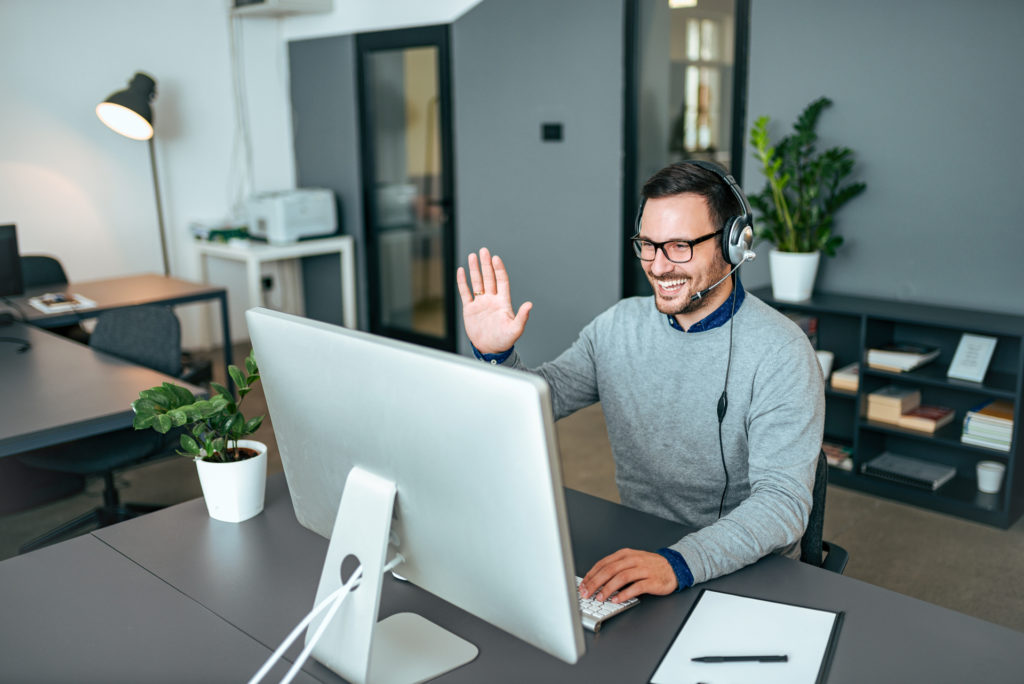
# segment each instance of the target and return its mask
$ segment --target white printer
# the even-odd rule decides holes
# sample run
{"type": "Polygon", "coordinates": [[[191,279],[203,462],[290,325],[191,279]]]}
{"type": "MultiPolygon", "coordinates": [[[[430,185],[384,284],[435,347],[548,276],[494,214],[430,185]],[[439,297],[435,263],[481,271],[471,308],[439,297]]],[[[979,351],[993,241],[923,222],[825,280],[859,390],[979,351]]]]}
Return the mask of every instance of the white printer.
{"type": "Polygon", "coordinates": [[[273,244],[291,243],[303,238],[332,235],[337,229],[336,203],[333,190],[309,188],[261,193],[252,196],[248,204],[250,236],[264,239],[273,244]]]}

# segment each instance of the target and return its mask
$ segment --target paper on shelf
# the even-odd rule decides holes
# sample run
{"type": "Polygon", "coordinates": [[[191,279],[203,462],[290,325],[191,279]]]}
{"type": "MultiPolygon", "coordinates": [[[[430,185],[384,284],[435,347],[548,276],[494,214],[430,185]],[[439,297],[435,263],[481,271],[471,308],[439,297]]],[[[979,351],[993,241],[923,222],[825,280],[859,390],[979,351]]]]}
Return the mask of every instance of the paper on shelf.
{"type": "Polygon", "coordinates": [[[829,659],[834,633],[838,631],[841,613],[746,597],[704,589],[651,680],[652,684],[666,684],[704,682],[757,682],[761,684],[788,684],[813,683],[819,681],[819,673],[827,675],[822,666],[829,659]],[[711,663],[693,662],[691,658],[723,655],[787,655],[788,662],[751,662],[711,663]]]}

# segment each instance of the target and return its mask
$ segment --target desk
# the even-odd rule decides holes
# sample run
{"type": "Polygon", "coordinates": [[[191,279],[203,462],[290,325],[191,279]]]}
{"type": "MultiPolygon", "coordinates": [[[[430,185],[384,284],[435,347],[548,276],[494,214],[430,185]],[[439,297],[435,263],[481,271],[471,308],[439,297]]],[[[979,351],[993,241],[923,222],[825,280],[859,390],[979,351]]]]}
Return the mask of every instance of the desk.
{"type": "Polygon", "coordinates": [[[253,241],[236,244],[229,244],[201,241],[195,243],[200,260],[201,275],[204,282],[209,282],[208,258],[212,257],[240,261],[245,263],[249,307],[264,306],[261,272],[261,264],[266,262],[337,253],[340,261],[342,308],[343,325],[354,330],[357,326],[355,281],[354,242],[352,236],[340,236],[330,238],[300,241],[288,244],[273,244],[253,241]]]}
{"type": "MultiPolygon", "coordinates": [[[[328,542],[296,523],[283,476],[269,478],[265,513],[241,524],[227,524],[210,519],[200,499],[94,532],[92,536],[178,592],[180,602],[197,605],[271,651],[311,607],[328,542]]],[[[1024,668],[1024,634],[775,555],[729,576],[704,584],[708,588],[847,611],[828,684],[875,682],[1019,682],[1024,668]]],[[[99,570],[78,562],[86,542],[69,548],[68,543],[0,563],[0,599],[4,633],[25,632],[21,625],[40,627],[31,635],[0,639],[0,661],[7,672],[23,672],[45,658],[52,679],[74,679],[80,664],[51,646],[48,625],[89,634],[94,648],[106,653],[123,640],[132,656],[118,673],[121,679],[143,681],[164,679],[160,663],[170,646],[159,638],[169,627],[182,636],[190,630],[193,618],[179,616],[183,609],[152,611],[145,620],[134,602],[134,589],[105,609],[102,630],[90,609],[93,591],[105,592],[108,580],[99,570]],[[48,572],[47,582],[56,585],[76,584],[73,599],[61,592],[57,600],[39,603],[10,599],[38,591],[39,570],[29,570],[29,563],[48,572]]],[[[381,618],[400,610],[414,610],[478,644],[481,653],[475,661],[440,678],[438,682],[640,682],[649,679],[697,594],[691,590],[665,597],[645,597],[639,605],[605,625],[599,635],[585,633],[587,652],[575,667],[562,663],[414,586],[386,579],[383,592],[381,618]]],[[[679,525],[569,490],[567,498],[576,567],[582,568],[622,545],[655,549],[677,539],[683,530],[679,525]]],[[[226,639],[220,656],[233,660],[253,657],[246,672],[255,672],[264,658],[236,650],[239,639],[226,639]]],[[[340,681],[320,664],[309,660],[303,670],[319,681],[340,681]]],[[[201,663],[210,655],[201,650],[178,654],[201,663]]],[[[285,656],[293,660],[302,646],[295,643],[285,656]]]]}
{"type": "Polygon", "coordinates": [[[9,298],[27,322],[45,328],[50,328],[70,325],[110,310],[150,304],[167,305],[171,306],[216,299],[220,304],[224,351],[225,375],[232,362],[232,353],[226,289],[155,274],[138,275],[71,283],[62,287],[54,286],[30,289],[22,296],[9,298]],[[97,306],[63,313],[42,313],[28,303],[28,298],[47,292],[60,292],[80,294],[96,302],[97,306]]]}
{"type": "Polygon", "coordinates": [[[0,328],[0,336],[25,339],[31,343],[31,349],[18,353],[18,344],[0,343],[0,377],[3,383],[0,393],[0,457],[28,450],[125,428],[131,426],[133,417],[130,405],[140,391],[167,381],[181,382],[177,379],[94,350],[89,347],[29,325],[15,323],[0,328]]]}

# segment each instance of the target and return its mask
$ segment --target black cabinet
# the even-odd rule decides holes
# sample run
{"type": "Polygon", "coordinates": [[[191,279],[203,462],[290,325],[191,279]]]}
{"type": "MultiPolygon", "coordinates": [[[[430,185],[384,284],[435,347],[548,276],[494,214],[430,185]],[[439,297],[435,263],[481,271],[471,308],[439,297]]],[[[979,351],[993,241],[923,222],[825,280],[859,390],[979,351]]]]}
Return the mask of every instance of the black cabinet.
{"type": "Polygon", "coordinates": [[[831,483],[1004,528],[1009,526],[1024,513],[1024,468],[1020,462],[1021,395],[1024,372],[1024,316],[822,293],[805,302],[776,301],[767,287],[752,293],[780,311],[804,314],[817,318],[817,348],[834,352],[833,370],[860,361],[860,381],[856,393],[832,389],[826,381],[825,440],[852,447],[853,470],[829,469],[831,483]],[[866,395],[889,384],[920,390],[923,403],[955,408],[954,420],[931,434],[867,420],[865,413],[866,395]],[[885,450],[954,467],[957,475],[934,492],[883,480],[861,473],[862,465],[885,450]],[[960,439],[965,412],[990,399],[1005,399],[1014,402],[1014,432],[1009,452],[961,443],[960,439]],[[995,337],[998,341],[984,381],[976,383],[946,378],[946,372],[964,332],[995,337]],[[888,344],[914,344],[938,347],[940,356],[921,368],[901,373],[869,368],[866,362],[867,349],[888,344]],[[976,464],[983,459],[1007,464],[1002,489],[993,495],[977,491],[976,464]]]}

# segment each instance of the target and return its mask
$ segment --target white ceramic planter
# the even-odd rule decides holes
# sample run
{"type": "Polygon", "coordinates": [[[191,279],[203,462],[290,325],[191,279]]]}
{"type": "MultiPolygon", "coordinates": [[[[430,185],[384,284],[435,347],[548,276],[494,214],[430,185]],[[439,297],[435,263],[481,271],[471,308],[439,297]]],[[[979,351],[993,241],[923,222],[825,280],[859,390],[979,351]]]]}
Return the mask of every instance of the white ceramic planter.
{"type": "Polygon", "coordinates": [[[240,522],[253,517],[263,511],[267,468],[267,448],[264,443],[253,440],[239,440],[239,446],[256,449],[260,453],[255,457],[241,461],[221,463],[196,460],[197,470],[209,514],[214,519],[227,522],[240,522]]]}
{"type": "Polygon", "coordinates": [[[810,299],[814,288],[814,284],[820,259],[820,252],[804,253],[782,252],[774,249],[769,253],[770,263],[770,274],[774,299],[785,301],[805,301],[810,299]]]}

